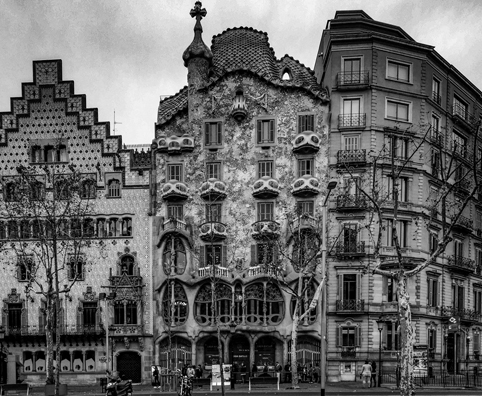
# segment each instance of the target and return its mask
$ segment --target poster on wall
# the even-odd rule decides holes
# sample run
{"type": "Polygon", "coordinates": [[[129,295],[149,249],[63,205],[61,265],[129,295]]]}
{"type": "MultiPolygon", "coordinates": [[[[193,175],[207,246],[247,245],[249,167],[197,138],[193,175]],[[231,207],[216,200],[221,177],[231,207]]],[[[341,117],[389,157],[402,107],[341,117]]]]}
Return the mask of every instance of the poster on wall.
{"type": "Polygon", "coordinates": [[[414,377],[425,377],[427,374],[428,366],[427,362],[428,354],[428,345],[414,345],[413,350],[413,373],[414,377]]]}
{"type": "MultiPolygon", "coordinates": [[[[212,367],[212,377],[211,386],[219,386],[221,385],[221,381],[220,366],[219,364],[213,364],[212,367]]],[[[223,373],[224,385],[230,385],[231,369],[232,364],[223,364],[223,373]]]]}

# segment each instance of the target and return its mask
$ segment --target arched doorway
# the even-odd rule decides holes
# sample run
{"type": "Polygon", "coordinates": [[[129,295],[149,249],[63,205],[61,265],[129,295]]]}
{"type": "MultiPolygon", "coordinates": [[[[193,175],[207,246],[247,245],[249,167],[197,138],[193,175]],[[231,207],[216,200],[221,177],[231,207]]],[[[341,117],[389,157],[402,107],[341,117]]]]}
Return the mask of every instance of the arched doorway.
{"type": "Polygon", "coordinates": [[[240,335],[234,335],[231,339],[229,345],[230,363],[234,365],[235,363],[239,368],[243,362],[247,366],[245,367],[250,367],[249,355],[250,353],[250,347],[248,339],[244,336],[240,335]]]}
{"type": "MultiPolygon", "coordinates": [[[[219,364],[220,360],[219,357],[218,338],[216,337],[209,337],[204,343],[204,360],[206,367],[209,367],[214,364],[219,364]]],[[[223,345],[223,354],[224,352],[224,343],[223,345]]]]}
{"type": "Polygon", "coordinates": [[[162,341],[159,346],[160,365],[164,368],[169,368],[173,370],[182,368],[184,364],[192,365],[192,357],[191,342],[181,337],[175,336],[171,338],[170,353],[170,358],[169,355],[169,339],[167,338],[162,341]],[[168,363],[169,357],[170,359],[170,363],[168,363]]]}
{"type": "Polygon", "coordinates": [[[276,338],[269,336],[264,336],[256,341],[255,348],[255,361],[256,365],[261,366],[266,364],[269,366],[274,366],[276,359],[276,346],[277,342],[276,338]]]}
{"type": "Polygon", "coordinates": [[[131,379],[135,383],[140,383],[142,379],[141,372],[141,356],[136,352],[127,351],[129,352],[120,352],[117,358],[117,369],[122,379],[131,379]]]}

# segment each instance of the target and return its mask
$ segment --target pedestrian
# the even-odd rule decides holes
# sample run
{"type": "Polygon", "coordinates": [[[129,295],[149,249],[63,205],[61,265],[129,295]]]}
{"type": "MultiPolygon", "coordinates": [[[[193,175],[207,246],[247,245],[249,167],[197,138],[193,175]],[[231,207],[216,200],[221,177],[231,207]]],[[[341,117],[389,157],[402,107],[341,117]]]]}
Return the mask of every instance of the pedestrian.
{"type": "Polygon", "coordinates": [[[363,388],[369,387],[370,386],[371,372],[372,368],[368,361],[369,360],[366,360],[361,369],[360,377],[363,381],[363,388]]]}
{"type": "Polygon", "coordinates": [[[244,362],[242,362],[240,369],[242,383],[244,384],[246,381],[246,374],[247,368],[244,362]]]}
{"type": "Polygon", "coordinates": [[[252,377],[256,377],[257,375],[258,368],[257,367],[255,363],[253,363],[251,371],[252,371],[251,376],[252,377]]]}
{"type": "Polygon", "coordinates": [[[263,374],[268,375],[268,372],[269,370],[267,362],[265,362],[263,368],[263,374]]]}
{"type": "Polygon", "coordinates": [[[284,367],[285,375],[285,381],[286,383],[290,383],[291,381],[291,368],[289,364],[290,363],[286,363],[284,367]]]}
{"type": "Polygon", "coordinates": [[[377,365],[375,361],[373,360],[372,359],[371,364],[372,369],[371,376],[370,387],[376,387],[376,375],[377,365]]]}
{"type": "Polygon", "coordinates": [[[187,370],[188,368],[187,364],[183,364],[181,371],[181,375],[184,376],[188,375],[187,374],[187,370]]]}
{"type": "Polygon", "coordinates": [[[275,370],[277,378],[278,378],[278,382],[281,382],[281,378],[282,366],[278,363],[280,362],[276,362],[275,366],[275,370]]]}
{"type": "Polygon", "coordinates": [[[309,364],[309,366],[307,370],[308,380],[310,384],[313,383],[313,372],[314,370],[312,364],[309,364]]]}
{"type": "Polygon", "coordinates": [[[159,371],[157,366],[152,366],[154,367],[153,372],[153,387],[156,388],[160,388],[159,375],[159,371]]]}
{"type": "Polygon", "coordinates": [[[195,370],[195,377],[198,378],[202,378],[203,372],[202,366],[199,363],[197,367],[195,370]]]}
{"type": "Polygon", "coordinates": [[[316,364],[313,375],[314,375],[314,382],[317,383],[320,381],[321,381],[321,370],[319,364],[320,363],[316,363],[316,364]]]}
{"type": "Polygon", "coordinates": [[[193,365],[189,365],[187,369],[187,375],[189,378],[193,378],[195,375],[195,370],[193,365]]]}

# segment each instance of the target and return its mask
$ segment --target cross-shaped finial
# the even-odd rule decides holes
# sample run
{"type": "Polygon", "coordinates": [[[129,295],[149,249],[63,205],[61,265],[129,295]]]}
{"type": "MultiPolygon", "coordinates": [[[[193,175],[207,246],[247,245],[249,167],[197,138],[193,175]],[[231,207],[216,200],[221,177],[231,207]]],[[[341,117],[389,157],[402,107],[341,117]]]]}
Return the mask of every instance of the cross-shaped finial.
{"type": "Polygon", "coordinates": [[[199,21],[204,17],[206,16],[207,12],[205,8],[200,8],[202,7],[202,3],[200,1],[196,1],[194,7],[190,12],[191,17],[196,17],[196,20],[199,21]]]}

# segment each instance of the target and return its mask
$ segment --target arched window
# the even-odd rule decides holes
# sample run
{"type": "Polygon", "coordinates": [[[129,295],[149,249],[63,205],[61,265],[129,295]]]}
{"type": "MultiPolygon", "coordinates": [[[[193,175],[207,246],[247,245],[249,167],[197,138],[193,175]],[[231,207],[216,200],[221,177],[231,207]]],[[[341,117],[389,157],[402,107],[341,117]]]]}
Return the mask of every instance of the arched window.
{"type": "Polygon", "coordinates": [[[176,369],[180,370],[185,364],[191,364],[192,353],[192,349],[190,341],[177,336],[173,336],[170,344],[167,338],[162,341],[159,346],[159,353],[160,363],[161,367],[171,367],[175,370],[176,369]],[[171,361],[168,361],[170,357],[171,361]]]}
{"type": "MultiPolygon", "coordinates": [[[[313,281],[308,284],[308,279],[303,279],[303,284],[302,293],[298,306],[298,315],[300,316],[307,311],[311,302],[312,301],[317,287],[313,281]]],[[[317,314],[318,305],[309,311],[309,315],[305,316],[303,324],[307,325],[315,322],[317,314]]],[[[293,316],[295,310],[297,297],[292,295],[291,304],[291,315],[293,316]]],[[[298,290],[298,285],[296,285],[294,290],[298,290]]]]}
{"type": "MultiPolygon", "coordinates": [[[[211,284],[207,283],[200,288],[195,300],[195,318],[197,322],[203,325],[214,325],[215,321],[214,314],[212,307],[212,289],[211,284]]],[[[217,284],[216,287],[215,297],[216,305],[216,316],[220,323],[230,323],[231,319],[231,308],[233,296],[231,286],[224,284],[217,284]]]]}
{"type": "Polygon", "coordinates": [[[97,236],[101,238],[105,237],[107,235],[106,232],[106,220],[102,218],[100,218],[96,220],[97,222],[97,236]]]}
{"type": "Polygon", "coordinates": [[[247,286],[245,291],[246,307],[246,320],[248,324],[263,324],[263,319],[264,315],[263,311],[264,297],[264,288],[262,283],[258,283],[247,286]]]}
{"type": "Polygon", "coordinates": [[[121,259],[120,265],[121,269],[121,274],[134,275],[134,257],[129,255],[124,255],[121,259]]]}
{"type": "Polygon", "coordinates": [[[130,301],[122,300],[120,301],[116,301],[114,305],[114,324],[137,324],[137,315],[138,309],[136,301],[130,301]]]}
{"type": "Polygon", "coordinates": [[[170,282],[167,286],[164,292],[163,301],[163,317],[166,324],[174,326],[182,324],[186,322],[188,314],[188,303],[186,294],[183,288],[180,284],[174,282],[170,282]]]}
{"type": "Polygon", "coordinates": [[[122,236],[132,236],[132,219],[130,218],[123,218],[122,221],[122,227],[121,225],[122,232],[122,236]]]}
{"type": "Polygon", "coordinates": [[[120,181],[117,179],[110,179],[108,183],[108,197],[116,197],[116,198],[121,196],[120,193],[120,181]]]}
{"type": "Polygon", "coordinates": [[[266,286],[266,321],[268,325],[273,324],[277,324],[281,322],[283,318],[284,307],[283,298],[280,289],[273,284],[269,283],[266,286]]]}
{"type": "Polygon", "coordinates": [[[18,238],[18,225],[17,221],[13,220],[9,220],[11,221],[8,221],[8,238],[10,239],[14,239],[18,238]]]}
{"type": "Polygon", "coordinates": [[[79,194],[82,199],[90,199],[95,198],[96,192],[96,188],[95,181],[91,179],[88,179],[81,182],[79,194]]]}
{"type": "Polygon", "coordinates": [[[233,315],[234,319],[237,324],[241,323],[243,319],[243,295],[242,288],[241,284],[236,284],[234,294],[234,310],[233,315]]]}
{"type": "Polygon", "coordinates": [[[169,275],[172,270],[174,274],[180,275],[184,273],[186,267],[187,259],[186,254],[186,250],[182,241],[180,238],[172,235],[169,235],[166,240],[164,247],[163,254],[162,258],[164,271],[166,275],[169,275]]]}

